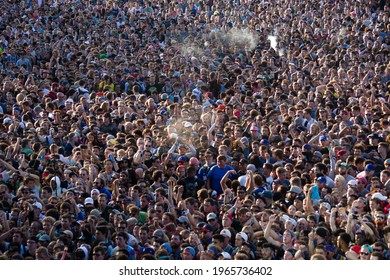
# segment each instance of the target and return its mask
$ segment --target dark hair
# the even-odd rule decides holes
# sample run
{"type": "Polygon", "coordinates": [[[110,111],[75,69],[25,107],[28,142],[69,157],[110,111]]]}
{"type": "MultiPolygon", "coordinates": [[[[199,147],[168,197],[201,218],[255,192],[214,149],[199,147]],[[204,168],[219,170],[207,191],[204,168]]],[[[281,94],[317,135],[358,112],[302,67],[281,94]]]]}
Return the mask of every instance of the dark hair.
{"type": "Polygon", "coordinates": [[[214,234],[212,237],[212,238],[217,240],[222,243],[224,242],[225,237],[223,235],[219,234],[214,234]]]}

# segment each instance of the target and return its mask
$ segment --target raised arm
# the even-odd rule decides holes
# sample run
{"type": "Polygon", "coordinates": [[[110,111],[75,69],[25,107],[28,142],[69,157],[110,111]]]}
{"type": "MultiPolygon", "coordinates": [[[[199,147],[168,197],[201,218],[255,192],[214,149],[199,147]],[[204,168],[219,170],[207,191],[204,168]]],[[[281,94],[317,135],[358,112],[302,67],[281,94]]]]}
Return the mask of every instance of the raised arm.
{"type": "Polygon", "coordinates": [[[225,190],[229,187],[226,184],[226,182],[228,179],[231,173],[232,174],[236,174],[236,171],[234,170],[228,170],[222,178],[220,182],[223,192],[225,192],[225,190]]]}
{"type": "Polygon", "coordinates": [[[269,242],[275,246],[279,247],[283,244],[282,243],[276,240],[272,237],[271,238],[271,234],[272,228],[271,230],[272,223],[276,221],[277,216],[275,215],[270,215],[268,223],[264,231],[264,238],[269,242]]]}
{"type": "Polygon", "coordinates": [[[247,172],[248,176],[247,176],[245,185],[246,189],[246,191],[249,195],[250,194],[253,192],[254,188],[254,183],[253,172],[252,170],[248,170],[247,172]]]}

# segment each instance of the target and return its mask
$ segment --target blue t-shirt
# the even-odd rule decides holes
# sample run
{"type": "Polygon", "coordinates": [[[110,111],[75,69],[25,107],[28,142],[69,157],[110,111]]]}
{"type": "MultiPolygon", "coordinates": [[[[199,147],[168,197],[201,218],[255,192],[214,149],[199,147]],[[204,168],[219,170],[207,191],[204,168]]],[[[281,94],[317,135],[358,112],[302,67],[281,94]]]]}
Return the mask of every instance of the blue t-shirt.
{"type": "Polygon", "coordinates": [[[225,169],[224,167],[223,169],[218,167],[218,165],[214,165],[209,171],[207,175],[207,178],[210,179],[210,185],[211,189],[215,190],[217,193],[219,195],[223,193],[222,188],[220,182],[224,175],[230,170],[234,170],[234,168],[229,165],[226,165],[225,169]]]}
{"type": "Polygon", "coordinates": [[[311,197],[312,200],[317,200],[321,199],[319,192],[319,188],[318,185],[314,185],[312,188],[312,192],[311,197]]]}

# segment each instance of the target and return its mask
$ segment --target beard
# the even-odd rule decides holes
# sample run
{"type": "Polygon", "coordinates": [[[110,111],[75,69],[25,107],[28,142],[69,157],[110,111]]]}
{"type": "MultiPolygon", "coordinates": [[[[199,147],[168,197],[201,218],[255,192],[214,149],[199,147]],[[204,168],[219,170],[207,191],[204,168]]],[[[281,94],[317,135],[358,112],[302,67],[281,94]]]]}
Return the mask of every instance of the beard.
{"type": "Polygon", "coordinates": [[[180,248],[180,242],[179,244],[175,243],[171,243],[171,248],[174,250],[180,248]]]}

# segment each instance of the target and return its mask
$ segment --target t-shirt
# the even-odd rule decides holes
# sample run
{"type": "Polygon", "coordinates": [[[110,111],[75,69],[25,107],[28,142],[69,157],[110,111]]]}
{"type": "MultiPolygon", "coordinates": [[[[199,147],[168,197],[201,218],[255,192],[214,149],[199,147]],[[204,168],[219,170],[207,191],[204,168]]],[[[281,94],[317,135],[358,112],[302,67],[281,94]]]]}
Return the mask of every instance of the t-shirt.
{"type": "Polygon", "coordinates": [[[319,188],[318,185],[314,185],[312,188],[312,192],[311,197],[312,200],[317,200],[321,199],[319,192],[319,188]]]}
{"type": "Polygon", "coordinates": [[[185,199],[189,197],[196,197],[197,195],[197,191],[202,188],[202,187],[204,184],[204,182],[200,180],[195,177],[185,177],[185,178],[178,181],[177,184],[179,185],[183,185],[184,187],[184,192],[182,198],[185,199]]]}
{"type": "Polygon", "coordinates": [[[217,195],[219,195],[223,193],[222,188],[220,182],[224,175],[230,170],[234,170],[234,168],[227,164],[225,168],[221,168],[217,166],[219,165],[214,165],[210,170],[207,175],[207,178],[211,180],[210,183],[210,187],[217,192],[217,195]]]}

